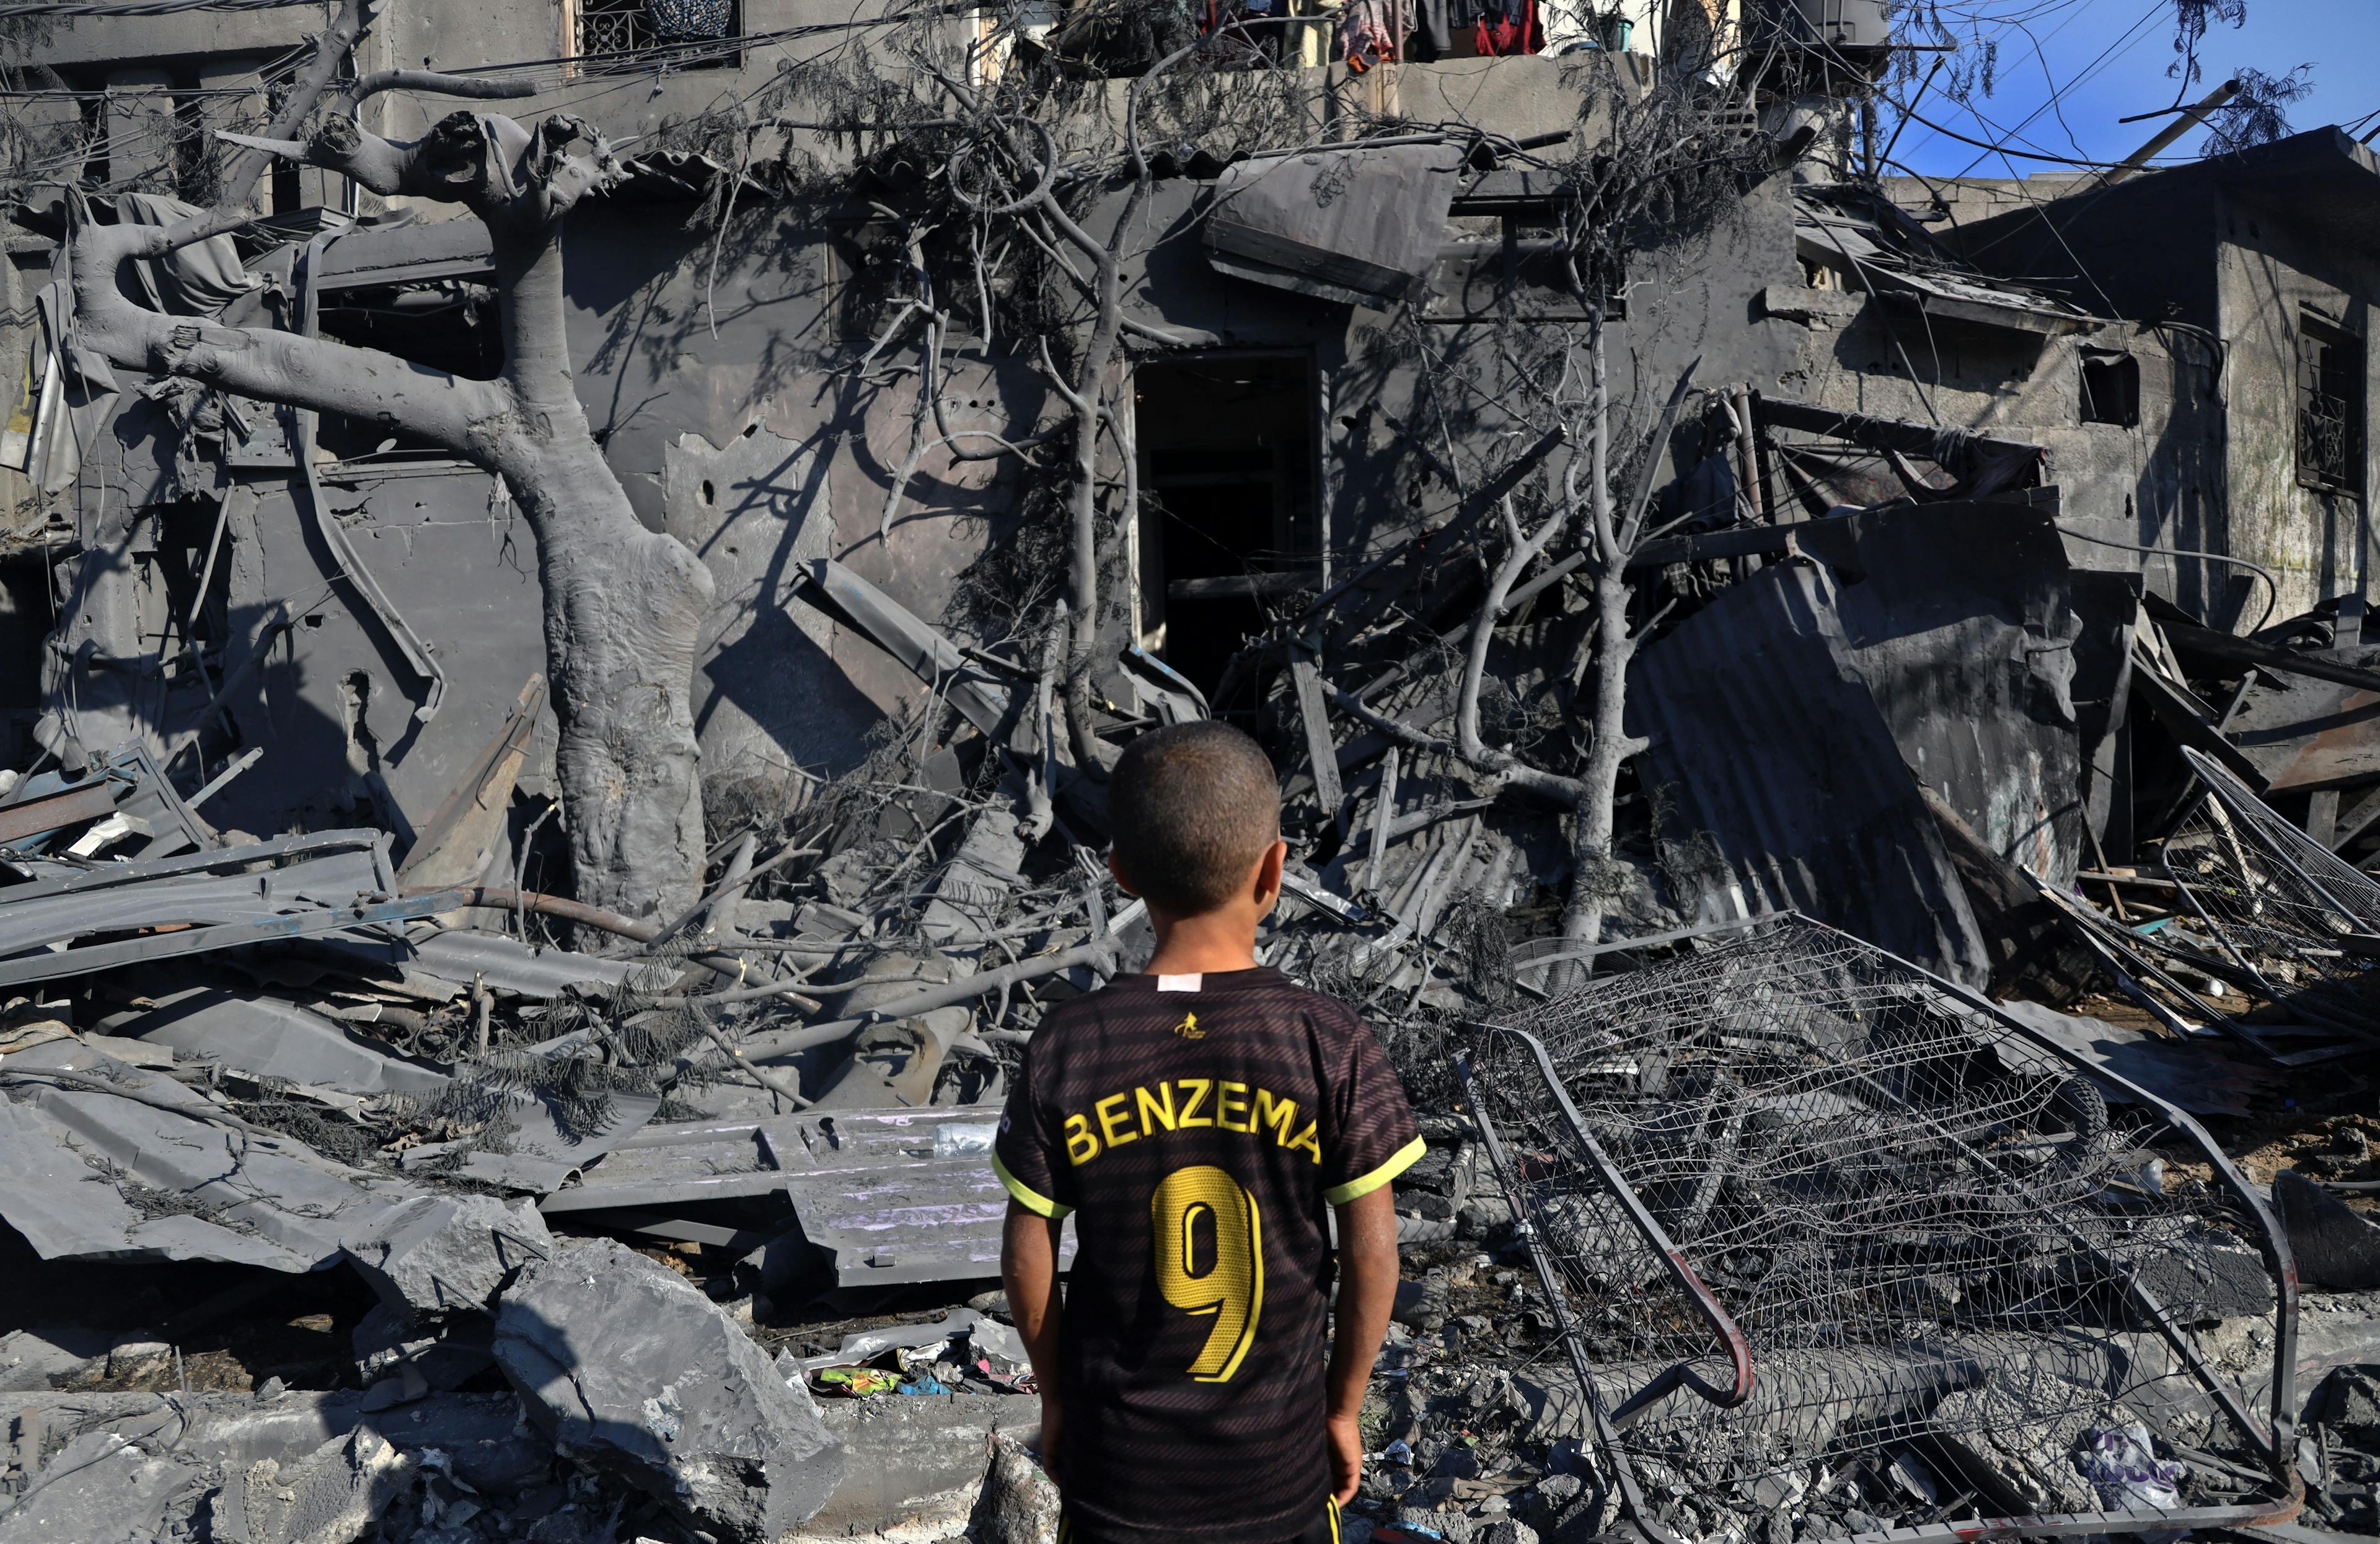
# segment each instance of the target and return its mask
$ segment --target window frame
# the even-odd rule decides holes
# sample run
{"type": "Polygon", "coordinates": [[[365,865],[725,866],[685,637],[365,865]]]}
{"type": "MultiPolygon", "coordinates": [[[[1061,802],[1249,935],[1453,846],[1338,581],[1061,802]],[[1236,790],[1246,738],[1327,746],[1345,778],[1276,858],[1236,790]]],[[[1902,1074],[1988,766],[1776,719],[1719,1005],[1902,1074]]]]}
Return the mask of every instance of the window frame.
{"type": "Polygon", "coordinates": [[[729,16],[726,29],[718,39],[660,43],[652,38],[646,0],[560,0],[561,42],[567,77],[643,68],[658,58],[676,69],[740,68],[745,62],[746,10],[744,0],[728,0],[729,16]],[[613,20],[623,23],[622,37],[604,47],[589,47],[589,23],[613,20]],[[715,54],[688,58],[677,57],[684,53],[704,49],[719,49],[715,54]]]}
{"type": "Polygon", "coordinates": [[[2363,498],[2368,437],[2368,351],[2364,337],[2310,307],[2301,309],[2296,334],[2295,380],[2292,399],[2293,458],[2298,484],[2322,492],[2363,498]],[[2335,416],[2340,442],[2333,466],[2313,452],[2318,405],[2325,401],[2339,404],[2335,416]]]}

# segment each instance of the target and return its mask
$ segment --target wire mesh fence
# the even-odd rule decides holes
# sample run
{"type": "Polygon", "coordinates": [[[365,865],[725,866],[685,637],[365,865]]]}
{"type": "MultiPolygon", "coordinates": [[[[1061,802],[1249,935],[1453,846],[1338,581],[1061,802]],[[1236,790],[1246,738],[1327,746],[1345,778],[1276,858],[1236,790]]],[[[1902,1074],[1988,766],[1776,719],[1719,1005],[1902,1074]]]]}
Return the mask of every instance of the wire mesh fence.
{"type": "Polygon", "coordinates": [[[2214,760],[2185,747],[2184,751],[2203,790],[2164,845],[2162,864],[2187,904],[2252,989],[2325,1024],[2363,1034],[2380,997],[2374,968],[2380,961],[2380,885],[2289,822],[2214,760]]]}
{"type": "Polygon", "coordinates": [[[2163,1526],[2197,1508],[2268,1504],[2276,1429],[2204,1363],[2190,1325],[2257,1319],[2270,1346],[2294,1327],[2294,1298],[2280,1289],[2269,1222],[2193,1123],[2120,1084],[2117,1101],[2066,1056],[1906,963],[1818,924],[1791,917],[1677,961],[1604,980],[1546,1003],[1482,1038],[1471,1058],[1471,1093],[1550,1285],[1562,1301],[1607,1452],[1659,1527],[1694,1538],[1760,1538],[1781,1511],[1807,1538],[1861,1533],[1893,1499],[1903,1525],[1924,1526],[2047,1514],[2090,1515],[2089,1532],[2163,1526]],[[2198,1454],[2165,1490],[2106,1480],[2105,1447],[2137,1425],[2164,1461],[2198,1454]]]}

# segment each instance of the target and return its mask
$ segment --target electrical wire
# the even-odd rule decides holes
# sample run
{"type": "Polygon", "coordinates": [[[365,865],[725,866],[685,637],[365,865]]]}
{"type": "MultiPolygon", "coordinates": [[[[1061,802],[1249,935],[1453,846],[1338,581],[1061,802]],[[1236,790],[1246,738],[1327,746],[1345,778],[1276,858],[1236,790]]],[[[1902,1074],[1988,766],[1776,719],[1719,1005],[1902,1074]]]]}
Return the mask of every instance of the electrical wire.
{"type": "MultiPolygon", "coordinates": [[[[2061,91],[2074,91],[2108,64],[2119,52],[2127,52],[2137,41],[2142,29],[2164,12],[2170,0],[2152,0],[2147,9],[2062,88],[2051,83],[2051,99],[2036,108],[2012,128],[2003,132],[2003,138],[2013,138],[2051,107],[2061,91]]],[[[2030,31],[2024,24],[2048,13],[2047,9],[2026,16],[1993,18],[1996,24],[1991,41],[1996,43],[2000,34],[2011,30],[2030,31]]],[[[2034,54],[2046,62],[2046,45],[2083,12],[2079,7],[2072,10],[2049,32],[2034,40],[2034,54]]],[[[1927,124],[1929,129],[1986,150],[1996,149],[1927,124]]],[[[1925,148],[1933,137],[1932,131],[1912,145],[1912,156],[1925,148]]],[[[1913,116],[1910,110],[1888,95],[1883,99],[1901,111],[1905,119],[1913,116]]],[[[1962,103],[1980,122],[1992,127],[1971,103],[1962,103]]],[[[1956,174],[1961,177],[1971,175],[1980,157],[1956,174]]],[[[1971,26],[1976,18],[1969,17],[1971,26]]]]}
{"type": "Polygon", "coordinates": [[[18,0],[12,4],[0,5],[0,19],[15,17],[144,17],[196,11],[244,12],[310,6],[314,0],[18,0]]]}
{"type": "Polygon", "coordinates": [[[1936,132],[1959,142],[2008,157],[2094,170],[2119,170],[2121,164],[2093,161],[2082,158],[2010,149],[2005,146],[1966,136],[1904,108],[1904,112],[1908,117],[1936,132]]]}
{"type": "MultiPolygon", "coordinates": [[[[2046,111],[2057,110],[2063,124],[2061,93],[2078,89],[2136,45],[2146,33],[2144,29],[2165,12],[2167,0],[2152,0],[2147,10],[2061,87],[2051,81],[2048,99],[2001,137],[2013,139],[2046,111]]],[[[1978,156],[1959,175],[1967,176],[1982,160],[1978,156]]],[[[1976,112],[1977,121],[1989,127],[1989,121],[1976,112]]],[[[2036,56],[2041,56],[2041,48],[2036,45],[2036,56]]],[[[2070,128],[2070,145],[2074,141],[2070,128]]],[[[2043,60],[2046,78],[2046,61],[2043,60]]]]}
{"type": "Polygon", "coordinates": [[[2251,633],[2260,632],[2269,621],[2277,602],[2277,581],[2269,570],[2248,560],[2211,552],[2142,545],[2119,541],[2081,532],[2058,522],[2058,529],[2062,535],[2095,544],[2143,553],[2178,558],[2191,558],[2233,565],[2249,570],[2264,580],[2267,589],[2266,607],[2251,633]]]}

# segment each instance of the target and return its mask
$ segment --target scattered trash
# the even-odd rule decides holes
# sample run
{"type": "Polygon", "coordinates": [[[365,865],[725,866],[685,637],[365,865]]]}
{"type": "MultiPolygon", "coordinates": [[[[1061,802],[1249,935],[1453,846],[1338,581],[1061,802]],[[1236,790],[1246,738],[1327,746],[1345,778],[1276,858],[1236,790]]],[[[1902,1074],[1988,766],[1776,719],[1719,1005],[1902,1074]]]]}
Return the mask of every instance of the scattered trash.
{"type": "Polygon", "coordinates": [[[2143,1508],[2161,1511],[2177,1507],[2181,1500],[2180,1488],[2189,1474],[2188,1466],[2176,1461],[2156,1459],[2146,1427],[2134,1422],[2122,1428],[2093,1431],[2087,1435],[2083,1467],[2105,1510],[2126,1513],[2143,1508]]]}
{"type": "Polygon", "coordinates": [[[902,1375],[889,1370],[867,1368],[828,1368],[812,1374],[815,1382],[826,1392],[842,1394],[850,1397],[861,1397],[895,1392],[902,1386],[902,1375]]]}

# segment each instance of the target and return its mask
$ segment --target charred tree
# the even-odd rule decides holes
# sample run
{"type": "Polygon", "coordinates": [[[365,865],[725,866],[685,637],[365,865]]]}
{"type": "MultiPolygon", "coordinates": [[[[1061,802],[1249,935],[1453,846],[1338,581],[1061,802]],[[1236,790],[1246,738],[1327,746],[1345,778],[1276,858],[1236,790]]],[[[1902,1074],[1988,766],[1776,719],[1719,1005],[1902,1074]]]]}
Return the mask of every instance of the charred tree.
{"type": "Polygon", "coordinates": [[[362,130],[350,114],[355,101],[396,85],[461,96],[519,95],[517,89],[407,71],[364,77],[316,115],[331,74],[362,32],[368,7],[351,0],[266,137],[225,136],[250,149],[339,172],[376,193],[457,203],[484,223],[492,241],[504,363],[497,379],[473,380],[426,369],[382,352],[287,331],[227,326],[154,312],[129,300],[118,276],[128,261],[153,259],[239,225],[261,157],[253,157],[222,206],[176,225],[98,225],[81,211],[71,233],[76,342],[118,367],[187,378],[244,396],[407,429],[502,478],[528,517],[538,543],[549,677],[559,727],[558,767],[580,900],[626,913],[677,912],[695,898],[706,848],[690,693],[700,622],[713,592],[707,568],[678,541],[644,529],[595,442],[575,386],[565,331],[563,225],[571,210],[623,176],[604,139],[584,119],[558,114],[528,126],[491,112],[455,111],[417,143],[397,143],[362,130]]]}
{"type": "MultiPolygon", "coordinates": [[[[1520,320],[1520,296],[1507,287],[1479,355],[1462,364],[1429,348],[1416,326],[1413,354],[1430,431],[1457,456],[1450,398],[1461,395],[1472,418],[1464,439],[1536,446],[1518,460],[1479,467],[1476,486],[1511,486],[1476,553],[1486,591],[1465,629],[1447,640],[1457,650],[1451,735],[1420,731],[1340,692],[1332,699],[1377,732],[1462,764],[1481,791],[1557,807],[1567,820],[1572,873],[1559,935],[1572,948],[1596,944],[1621,891],[1618,815],[1625,770],[1648,743],[1627,731],[1629,667],[1668,610],[1635,563],[1647,543],[1669,533],[1653,513],[1671,432],[1694,383],[1690,365],[1657,412],[1643,390],[1615,401],[1607,358],[1611,313],[1633,286],[1658,290],[1665,254],[1735,211],[1747,186],[1775,169],[1773,143],[1752,128],[1748,83],[1726,90],[1691,79],[1667,79],[1640,91],[1614,77],[1586,93],[1580,146],[1561,172],[1557,238],[1538,283],[1567,297],[1584,321],[1554,324],[1520,320]],[[1482,731],[1497,631],[1517,609],[1516,596],[1576,583],[1587,604],[1570,658],[1537,690],[1559,712],[1571,755],[1551,745],[1519,753],[1482,731]]],[[[1551,979],[1558,985],[1575,972],[1566,964],[1551,979]]]]}

